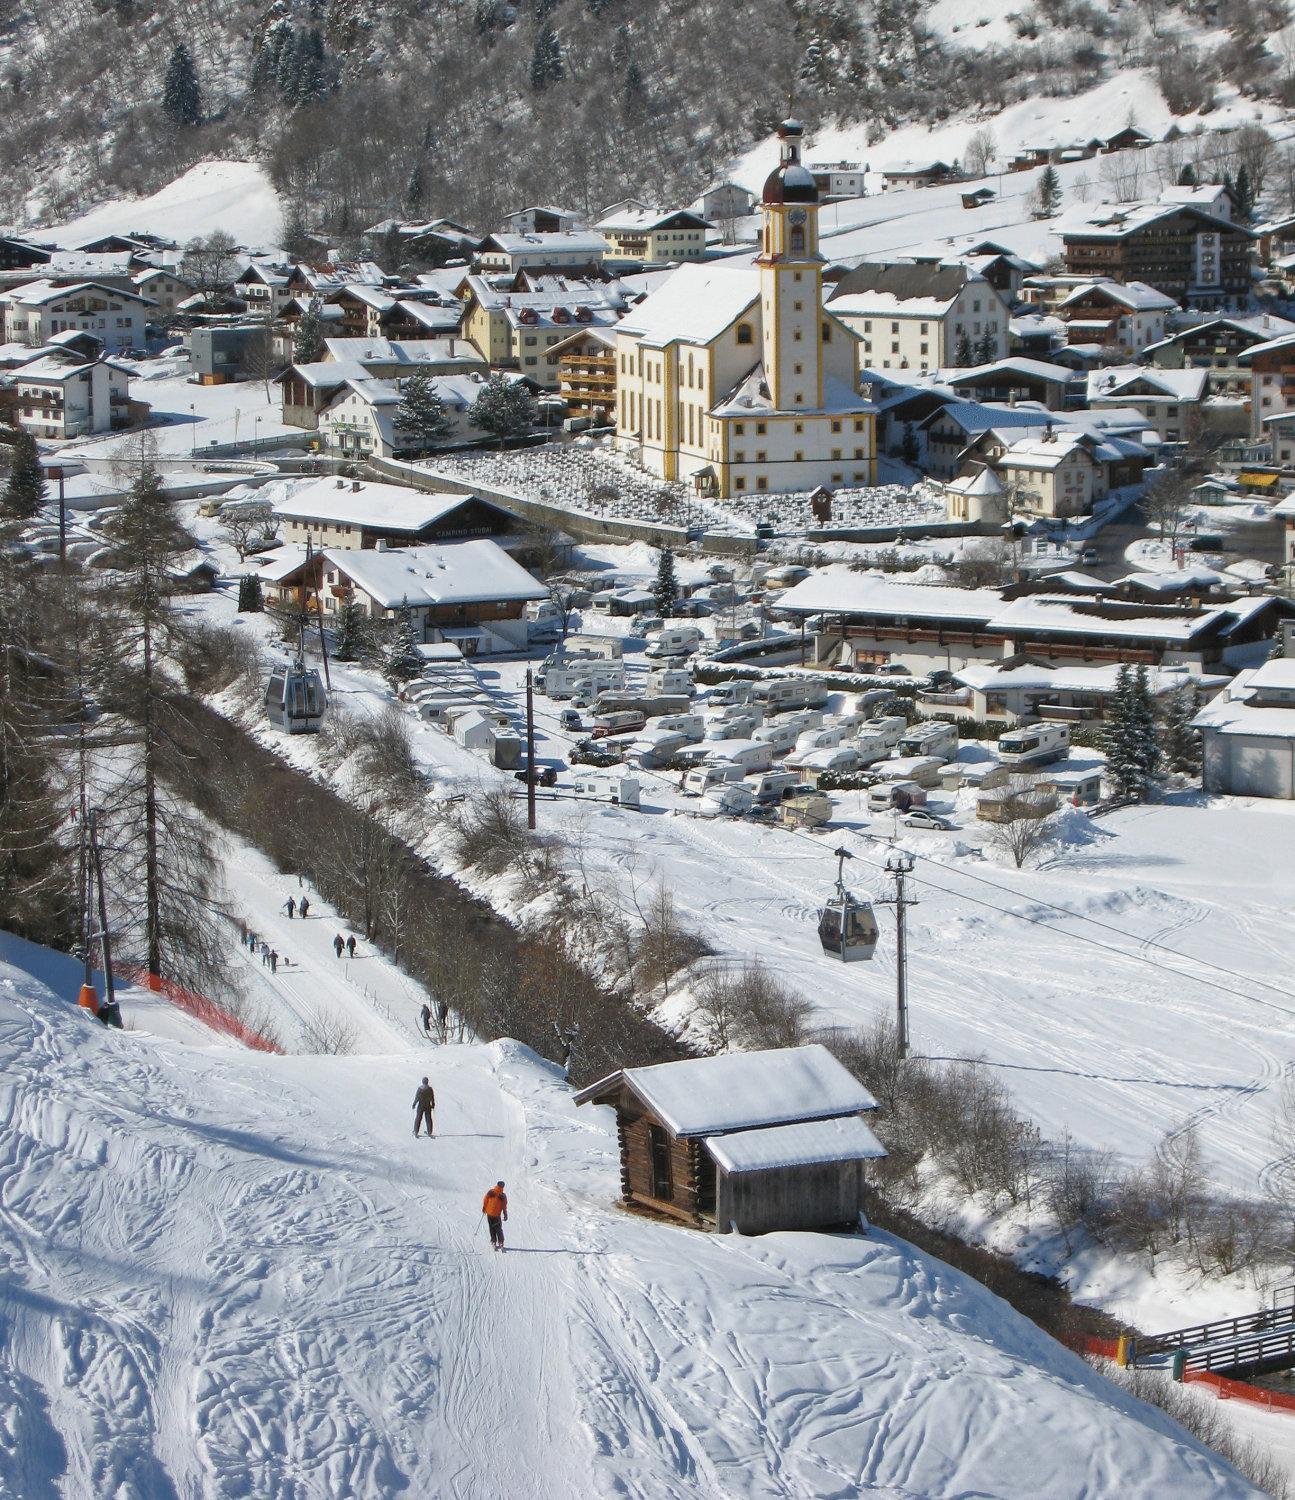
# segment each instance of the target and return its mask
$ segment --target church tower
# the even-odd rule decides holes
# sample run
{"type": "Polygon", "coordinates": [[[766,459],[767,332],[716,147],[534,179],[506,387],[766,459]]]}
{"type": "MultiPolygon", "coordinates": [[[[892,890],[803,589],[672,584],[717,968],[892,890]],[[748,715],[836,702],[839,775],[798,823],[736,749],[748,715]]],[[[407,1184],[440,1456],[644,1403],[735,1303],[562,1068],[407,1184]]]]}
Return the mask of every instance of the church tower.
{"type": "Polygon", "coordinates": [[[787,410],[820,408],[823,400],[822,315],[822,260],[818,250],[818,192],[813,176],[800,160],[804,127],[798,120],[785,120],[778,129],[782,160],[765,182],[762,198],[763,225],[759,257],[763,334],[763,362],[774,407],[787,410]]]}

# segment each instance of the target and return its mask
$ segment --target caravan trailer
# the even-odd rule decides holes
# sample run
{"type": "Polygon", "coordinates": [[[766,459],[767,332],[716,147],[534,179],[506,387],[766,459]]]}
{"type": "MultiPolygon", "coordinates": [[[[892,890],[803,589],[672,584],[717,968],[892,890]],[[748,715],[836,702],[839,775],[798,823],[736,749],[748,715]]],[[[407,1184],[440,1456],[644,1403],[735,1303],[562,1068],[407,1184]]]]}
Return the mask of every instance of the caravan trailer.
{"type": "Polygon", "coordinates": [[[997,746],[1001,763],[1005,765],[1020,767],[1040,766],[1068,758],[1070,749],[1070,728],[1067,724],[1041,722],[1009,731],[1000,737],[997,746]]]}
{"type": "Polygon", "coordinates": [[[696,652],[702,640],[701,632],[695,627],[690,626],[666,627],[648,644],[645,655],[653,659],[685,657],[696,652]]]}
{"type": "Polygon", "coordinates": [[[901,757],[921,757],[938,756],[945,762],[952,760],[957,756],[959,739],[955,725],[938,721],[927,721],[913,726],[902,736],[897,747],[897,754],[901,757]]]}

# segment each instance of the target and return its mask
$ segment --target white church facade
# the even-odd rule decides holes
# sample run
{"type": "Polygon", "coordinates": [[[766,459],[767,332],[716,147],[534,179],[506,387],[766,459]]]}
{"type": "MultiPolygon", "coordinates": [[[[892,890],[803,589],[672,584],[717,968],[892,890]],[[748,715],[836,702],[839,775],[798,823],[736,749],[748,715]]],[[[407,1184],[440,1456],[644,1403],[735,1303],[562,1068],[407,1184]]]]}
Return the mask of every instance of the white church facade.
{"type": "Polygon", "coordinates": [[[752,266],[720,262],[682,267],[616,326],[617,444],[651,472],[669,480],[690,480],[705,491],[727,497],[876,483],[875,411],[857,392],[857,335],[823,306],[823,262],[818,250],[818,189],[800,159],[803,126],[791,120],[780,126],[781,162],[764,184],[760,252],[752,266]]]}

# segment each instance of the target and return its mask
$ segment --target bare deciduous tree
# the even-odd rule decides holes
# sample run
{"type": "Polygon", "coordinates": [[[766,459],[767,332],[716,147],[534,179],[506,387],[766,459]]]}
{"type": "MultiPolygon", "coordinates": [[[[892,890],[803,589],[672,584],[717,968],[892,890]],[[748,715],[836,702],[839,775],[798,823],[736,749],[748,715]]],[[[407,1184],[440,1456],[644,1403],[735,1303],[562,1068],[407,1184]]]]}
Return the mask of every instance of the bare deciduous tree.
{"type": "Polygon", "coordinates": [[[278,521],[271,506],[267,503],[253,506],[235,507],[222,513],[220,530],[224,538],[237,552],[240,562],[245,561],[249,554],[259,549],[257,544],[272,541],[277,535],[278,521]]]}
{"type": "Polygon", "coordinates": [[[1011,856],[1016,868],[1022,868],[1028,859],[1037,854],[1051,842],[1053,831],[1051,814],[1057,806],[1056,791],[1038,774],[1013,774],[1005,785],[995,790],[1000,809],[999,820],[990,825],[989,842],[1011,856]]]}

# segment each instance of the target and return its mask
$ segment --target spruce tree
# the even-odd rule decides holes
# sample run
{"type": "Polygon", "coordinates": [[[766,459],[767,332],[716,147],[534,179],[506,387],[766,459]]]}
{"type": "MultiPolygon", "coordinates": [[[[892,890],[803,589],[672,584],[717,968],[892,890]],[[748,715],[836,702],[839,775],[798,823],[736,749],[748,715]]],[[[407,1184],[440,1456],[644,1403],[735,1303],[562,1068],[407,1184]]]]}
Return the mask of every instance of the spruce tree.
{"type": "Polygon", "coordinates": [[[1144,664],[1139,664],[1134,675],[1132,699],[1134,708],[1133,724],[1140,777],[1139,795],[1144,798],[1150,795],[1160,770],[1161,754],[1156,720],[1155,701],[1150,688],[1148,669],[1144,664]]]}
{"type": "Polygon", "coordinates": [[[293,342],[293,362],[298,365],[317,361],[323,353],[324,327],[321,315],[321,303],[317,297],[311,298],[296,327],[293,342]]]}
{"type": "Polygon", "coordinates": [[[163,84],[162,109],[168,120],[178,128],[198,126],[202,118],[201,94],[195,66],[191,55],[184,43],[178,43],[171,53],[163,84]]]}
{"type": "Polygon", "coordinates": [[[452,430],[452,425],[441,399],[434,387],[431,376],[425,371],[418,371],[405,382],[402,392],[402,398],[395,412],[395,426],[412,440],[412,446],[424,451],[452,430]]]}
{"type": "Polygon", "coordinates": [[[968,333],[964,331],[958,337],[955,353],[954,364],[958,367],[971,367],[974,363],[974,352],[972,342],[968,333]]]}
{"type": "Polygon", "coordinates": [[[992,333],[985,332],[975,345],[975,356],[977,363],[986,364],[993,362],[995,355],[995,340],[992,333]]]}
{"type": "Polygon", "coordinates": [[[537,30],[530,68],[530,85],[535,92],[541,92],[564,77],[564,67],[561,44],[552,26],[545,21],[537,30]]]}
{"type": "Polygon", "coordinates": [[[914,465],[918,462],[919,454],[919,448],[914,425],[912,421],[905,422],[899,455],[905,464],[914,465]]]}
{"type": "Polygon", "coordinates": [[[1044,217],[1051,217],[1056,214],[1061,204],[1062,192],[1059,176],[1054,166],[1050,163],[1044,169],[1039,179],[1038,188],[1039,209],[1044,217]]]}
{"type": "Polygon", "coordinates": [[[426,198],[426,191],[422,160],[416,160],[412,169],[405,189],[404,202],[405,212],[414,216],[423,206],[426,198]]]}
{"type": "Polygon", "coordinates": [[[1198,773],[1201,765],[1201,749],[1199,732],[1191,726],[1199,705],[1196,687],[1191,683],[1186,683],[1164,698],[1159,721],[1159,742],[1164,761],[1169,771],[1190,775],[1198,773]]]}
{"type": "Polygon", "coordinates": [[[33,435],[20,428],[14,439],[11,451],[11,466],[3,497],[3,513],[10,520],[30,520],[37,514],[47,495],[47,487],[40,464],[37,446],[33,435]]]}
{"type": "Polygon", "coordinates": [[[363,607],[353,598],[343,602],[338,612],[337,626],[333,651],[336,660],[347,662],[360,660],[367,655],[372,646],[367,617],[363,607]]]}
{"type": "Polygon", "coordinates": [[[664,619],[672,614],[679,592],[675,572],[673,551],[667,547],[662,549],[659,558],[657,574],[652,591],[654,606],[658,615],[664,619]]]}
{"type": "Polygon", "coordinates": [[[1197,184],[1197,175],[1194,166],[1190,163],[1186,163],[1181,170],[1178,179],[1178,186],[1184,186],[1195,187],[1197,184]]]}
{"type": "Polygon", "coordinates": [[[1140,779],[1134,722],[1135,713],[1133,702],[1134,680],[1128,664],[1122,663],[1118,668],[1115,693],[1108,707],[1101,737],[1101,747],[1106,757],[1106,774],[1112,793],[1117,796],[1137,795],[1140,779]]]}
{"type": "Polygon", "coordinates": [[[1244,220],[1248,220],[1253,216],[1255,205],[1255,196],[1248,167],[1244,162],[1238,172],[1235,185],[1238,216],[1244,220]]]}
{"type": "Polygon", "coordinates": [[[402,602],[391,629],[383,659],[382,673],[392,690],[397,691],[401,684],[418,676],[423,666],[423,660],[417,650],[417,640],[410,607],[406,597],[402,602]]]}
{"type": "Polygon", "coordinates": [[[511,380],[500,372],[496,372],[487,379],[469,412],[470,421],[479,429],[498,439],[501,450],[508,438],[522,436],[530,432],[535,420],[535,404],[527,388],[519,381],[511,380]]]}
{"type": "Polygon", "coordinates": [[[264,607],[263,591],[260,578],[254,574],[245,574],[240,577],[239,584],[237,609],[239,613],[263,612],[264,607]]]}

